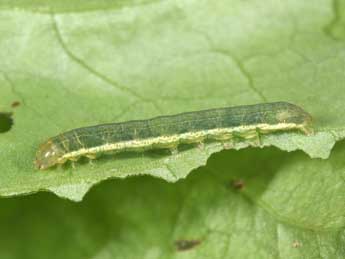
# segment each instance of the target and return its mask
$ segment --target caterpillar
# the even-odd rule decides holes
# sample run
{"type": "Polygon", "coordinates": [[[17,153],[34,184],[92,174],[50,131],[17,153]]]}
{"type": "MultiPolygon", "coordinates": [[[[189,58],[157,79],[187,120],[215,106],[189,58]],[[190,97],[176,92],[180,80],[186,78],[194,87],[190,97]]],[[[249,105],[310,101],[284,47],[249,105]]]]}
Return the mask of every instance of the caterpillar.
{"type": "Polygon", "coordinates": [[[124,122],[105,124],[73,129],[50,138],[39,146],[34,163],[38,169],[44,170],[58,164],[64,164],[67,160],[76,161],[82,156],[94,159],[100,154],[111,152],[136,151],[143,151],[151,149],[176,149],[179,144],[201,143],[207,139],[223,142],[230,140],[235,136],[239,136],[245,139],[257,138],[261,134],[266,134],[278,131],[297,130],[308,135],[313,133],[311,115],[298,106],[285,102],[276,102],[211,109],[157,117],[144,120],[135,120],[124,122]]]}

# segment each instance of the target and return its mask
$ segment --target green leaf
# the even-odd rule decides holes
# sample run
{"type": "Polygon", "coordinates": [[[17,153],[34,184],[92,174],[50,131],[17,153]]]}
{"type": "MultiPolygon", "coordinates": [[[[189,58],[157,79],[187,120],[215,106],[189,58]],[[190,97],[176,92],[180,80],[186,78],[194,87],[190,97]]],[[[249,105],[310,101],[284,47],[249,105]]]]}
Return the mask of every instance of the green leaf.
{"type": "Polygon", "coordinates": [[[302,152],[286,153],[275,148],[253,149],[224,151],[211,157],[206,167],[199,168],[186,179],[174,184],[149,177],[134,177],[121,181],[109,181],[93,189],[85,198],[83,202],[78,204],[57,198],[50,194],[42,193],[26,197],[0,200],[0,226],[1,230],[0,257],[5,258],[150,258],[287,258],[342,258],[345,252],[344,240],[345,210],[344,204],[345,196],[345,172],[344,168],[345,142],[336,146],[328,160],[310,159],[302,152]]]}
{"type": "MultiPolygon", "coordinates": [[[[46,193],[0,200],[0,258],[244,258],[342,258],[345,253],[344,160],[345,142],[334,144],[345,137],[344,99],[345,7],[341,0],[299,1],[220,0],[140,1],[76,1],[9,0],[0,2],[0,150],[1,171],[0,196],[10,196],[46,190],[75,201],[80,201],[91,186],[108,178],[127,178],[108,182],[95,187],[82,203],[73,203],[46,193]],[[158,153],[128,154],[96,160],[93,165],[81,162],[76,169],[65,167],[42,172],[34,169],[33,162],[38,145],[47,138],[73,128],[109,122],[149,118],[155,116],[216,107],[265,102],[288,101],[301,106],[314,116],[316,134],[309,137],[291,133],[263,136],[264,147],[225,151],[212,155],[223,148],[218,144],[207,145],[204,150],[189,149],[173,156],[158,153]],[[207,162],[207,166],[191,171],[207,162]],[[140,174],[149,176],[129,177],[140,174]]],[[[249,143],[243,143],[235,149],[245,148],[249,143]]]]}
{"type": "MultiPolygon", "coordinates": [[[[151,154],[127,155],[96,160],[94,165],[79,163],[76,169],[70,167],[41,172],[34,168],[33,162],[38,145],[50,137],[73,128],[110,122],[149,118],[153,116],[226,106],[274,101],[287,101],[300,105],[315,117],[316,136],[307,137],[296,134],[285,134],[270,136],[263,139],[264,146],[273,145],[288,151],[302,149],[312,157],[327,158],[334,143],[344,137],[344,63],[345,53],[343,40],[333,35],[333,28],[343,25],[342,10],[333,11],[331,1],[321,1],[316,5],[307,1],[290,1],[286,2],[266,1],[159,1],[117,1],[113,3],[94,1],[18,1],[0,2],[0,94],[1,98],[0,112],[13,112],[14,125],[10,131],[0,134],[0,150],[2,175],[0,185],[0,195],[9,196],[47,190],[76,201],[80,200],[91,186],[107,178],[146,174],[173,182],[186,177],[191,170],[205,164],[210,154],[222,150],[222,145],[208,145],[205,150],[191,149],[174,156],[151,154]]],[[[243,143],[239,148],[246,147],[249,143],[243,143]]]]}

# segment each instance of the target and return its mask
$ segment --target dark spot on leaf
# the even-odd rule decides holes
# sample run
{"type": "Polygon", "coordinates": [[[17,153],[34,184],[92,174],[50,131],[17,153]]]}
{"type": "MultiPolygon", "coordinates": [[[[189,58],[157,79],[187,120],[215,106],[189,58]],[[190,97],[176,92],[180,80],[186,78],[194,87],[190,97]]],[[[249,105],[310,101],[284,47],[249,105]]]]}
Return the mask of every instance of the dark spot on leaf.
{"type": "Polygon", "coordinates": [[[293,249],[294,248],[298,248],[302,245],[299,241],[295,240],[292,244],[293,249]]]}
{"type": "Polygon", "coordinates": [[[176,249],[179,251],[185,251],[193,248],[201,243],[201,240],[185,240],[181,239],[183,240],[176,240],[175,243],[176,249]]]}
{"type": "Polygon", "coordinates": [[[243,180],[241,179],[236,179],[238,180],[233,180],[231,183],[232,188],[236,189],[237,190],[242,190],[244,188],[245,184],[243,180]]]}
{"type": "Polygon", "coordinates": [[[0,133],[2,133],[6,132],[10,130],[13,124],[12,113],[4,113],[0,112],[0,133]]]}
{"type": "Polygon", "coordinates": [[[12,102],[11,106],[12,108],[16,108],[16,107],[20,106],[21,103],[19,101],[15,101],[13,102],[12,102]]]}

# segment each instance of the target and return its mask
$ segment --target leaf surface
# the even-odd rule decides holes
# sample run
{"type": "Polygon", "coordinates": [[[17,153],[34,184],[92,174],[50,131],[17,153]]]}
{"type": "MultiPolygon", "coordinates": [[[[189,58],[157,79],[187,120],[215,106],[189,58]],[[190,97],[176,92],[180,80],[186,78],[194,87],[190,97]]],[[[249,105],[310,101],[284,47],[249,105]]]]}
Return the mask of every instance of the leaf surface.
{"type": "MultiPolygon", "coordinates": [[[[13,112],[14,124],[10,131],[0,134],[0,150],[2,174],[0,185],[0,195],[9,196],[47,190],[76,201],[81,199],[91,186],[107,178],[146,174],[173,182],[186,177],[191,170],[205,164],[210,155],[223,149],[221,144],[207,145],[204,150],[190,149],[175,155],[146,154],[126,155],[95,160],[94,165],[79,163],[76,169],[69,167],[40,172],[34,168],[33,162],[38,145],[46,139],[69,129],[103,123],[148,118],[156,116],[218,107],[274,101],[287,101],[300,105],[314,116],[316,134],[310,137],[289,133],[263,137],[264,146],[273,145],[288,151],[301,149],[314,158],[327,158],[335,142],[344,137],[344,60],[345,56],[344,43],[338,31],[343,22],[341,5],[334,5],[329,1],[320,1],[318,5],[297,1],[282,2],[270,1],[177,1],[120,1],[116,3],[93,1],[87,3],[79,1],[18,1],[0,2],[0,93],[1,97],[0,112],[13,112]],[[20,102],[19,106],[14,107],[13,102],[20,102]]],[[[248,143],[244,143],[236,148],[246,147],[248,143]]]]}

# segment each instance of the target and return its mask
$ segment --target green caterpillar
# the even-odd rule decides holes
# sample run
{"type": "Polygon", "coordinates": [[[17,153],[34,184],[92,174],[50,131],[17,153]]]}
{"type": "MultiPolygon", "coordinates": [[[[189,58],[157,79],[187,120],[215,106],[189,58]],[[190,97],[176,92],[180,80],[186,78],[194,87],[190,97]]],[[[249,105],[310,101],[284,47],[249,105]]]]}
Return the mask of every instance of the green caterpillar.
{"type": "Polygon", "coordinates": [[[207,139],[224,142],[231,139],[234,135],[249,139],[258,137],[258,134],[265,134],[277,131],[298,130],[306,134],[312,134],[312,117],[300,107],[286,102],[276,102],[205,110],[158,117],[145,120],[136,120],[124,122],[99,125],[74,129],[51,138],[39,146],[36,156],[35,164],[38,169],[45,169],[58,164],[62,164],[69,160],[74,162],[83,155],[93,160],[99,154],[107,152],[140,151],[163,148],[175,149],[181,143],[200,143],[207,139]]]}

